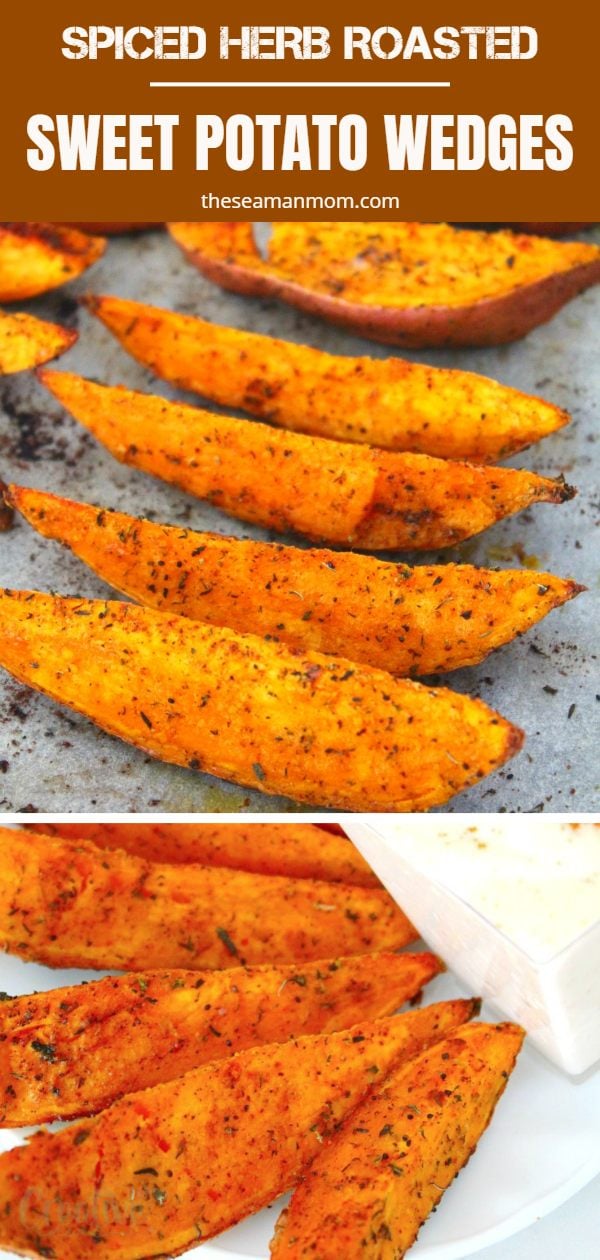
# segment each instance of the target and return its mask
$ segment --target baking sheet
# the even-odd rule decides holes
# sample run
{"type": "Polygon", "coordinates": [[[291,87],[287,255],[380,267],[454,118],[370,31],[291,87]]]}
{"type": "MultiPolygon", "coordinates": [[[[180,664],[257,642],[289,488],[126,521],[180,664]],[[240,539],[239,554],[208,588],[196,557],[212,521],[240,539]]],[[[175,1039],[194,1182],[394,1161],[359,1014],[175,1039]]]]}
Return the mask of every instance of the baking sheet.
{"type": "MultiPolygon", "coordinates": [[[[561,473],[579,488],[579,497],[563,506],[542,505],[498,525],[451,551],[400,557],[418,562],[452,560],[499,567],[526,565],[571,577],[588,585],[588,592],[548,617],[528,635],[491,656],[478,667],[447,674],[443,680],[457,690],[480,696],[527,731],[526,748],[507,766],[449,803],[443,811],[585,811],[599,808],[597,740],[600,688],[597,663],[598,623],[598,467],[596,451],[600,405],[600,361],[597,351],[600,322],[599,287],[579,297],[546,325],[514,345],[494,349],[410,352],[410,358],[479,371],[570,409],[573,424],[512,461],[553,477],[561,473]]],[[[152,760],[2,674],[0,681],[0,808],[4,811],[301,812],[296,804],[152,760]]],[[[274,302],[246,299],[223,292],[195,272],[164,232],[112,239],[105,257],[76,283],[24,305],[25,309],[80,329],[80,341],[57,365],[100,380],[197,402],[197,397],[172,390],[131,360],[102,326],[75,303],[76,295],[86,291],[113,293],[338,352],[386,357],[392,352],[274,302]]],[[[265,539],[282,537],[232,520],[221,512],[116,461],[26,373],[0,381],[0,477],[162,521],[265,539]]],[[[58,544],[41,539],[19,519],[12,530],[0,537],[0,580],[3,586],[47,589],[70,595],[114,598],[114,593],[58,544]]],[[[600,243],[600,229],[585,236],[600,243]]]]}

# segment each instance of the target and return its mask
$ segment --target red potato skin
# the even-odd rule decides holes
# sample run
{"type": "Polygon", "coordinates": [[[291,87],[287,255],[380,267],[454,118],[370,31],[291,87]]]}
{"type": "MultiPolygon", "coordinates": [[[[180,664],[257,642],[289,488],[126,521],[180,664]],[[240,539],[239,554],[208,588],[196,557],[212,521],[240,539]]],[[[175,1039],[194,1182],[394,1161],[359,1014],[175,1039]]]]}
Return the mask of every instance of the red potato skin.
{"type": "Polygon", "coordinates": [[[255,264],[262,261],[254,245],[251,223],[207,224],[207,250],[181,248],[189,260],[208,279],[228,290],[247,296],[260,296],[283,301],[311,315],[316,315],[374,341],[408,349],[416,349],[440,346],[494,346],[518,340],[539,325],[550,320],[561,307],[593,284],[600,282],[600,259],[562,273],[550,276],[503,296],[454,309],[444,306],[425,306],[402,309],[361,305],[309,290],[289,280],[256,270],[255,264]],[[219,252],[209,252],[216,236],[219,252]]]}

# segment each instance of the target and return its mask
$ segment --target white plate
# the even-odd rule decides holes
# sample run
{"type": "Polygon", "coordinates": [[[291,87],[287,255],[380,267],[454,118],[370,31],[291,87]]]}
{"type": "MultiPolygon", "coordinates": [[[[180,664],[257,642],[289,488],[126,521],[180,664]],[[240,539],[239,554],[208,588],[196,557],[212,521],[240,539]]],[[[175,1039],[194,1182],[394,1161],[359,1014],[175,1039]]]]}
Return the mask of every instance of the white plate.
{"type": "MultiPolygon", "coordinates": [[[[600,1071],[576,1082],[568,1078],[532,1049],[525,1047],[488,1132],[483,1136],[475,1156],[447,1191],[437,1212],[426,1223],[409,1255],[417,1260],[459,1260],[512,1235],[558,1207],[600,1173],[598,1138],[600,1123],[600,1071]]],[[[267,1260],[270,1240],[282,1201],[190,1253],[204,1260],[267,1260]]],[[[97,973],[52,970],[0,955],[0,988],[14,995],[99,977],[97,973]]],[[[426,988],[429,1001],[464,995],[464,990],[448,973],[426,988]]],[[[14,1131],[0,1130],[0,1151],[16,1145],[14,1131]]]]}

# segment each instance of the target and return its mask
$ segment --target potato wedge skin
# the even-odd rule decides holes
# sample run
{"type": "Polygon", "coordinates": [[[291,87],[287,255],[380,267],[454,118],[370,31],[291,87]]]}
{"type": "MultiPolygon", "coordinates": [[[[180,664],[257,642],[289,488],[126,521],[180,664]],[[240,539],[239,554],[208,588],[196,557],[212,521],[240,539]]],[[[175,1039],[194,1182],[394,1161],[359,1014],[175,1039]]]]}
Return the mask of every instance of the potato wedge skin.
{"type": "Polygon", "coordinates": [[[0,312],[0,375],[7,375],[29,369],[45,363],[63,353],[72,346],[77,339],[77,332],[36,318],[23,312],[14,313],[0,312]]]}
{"type": "MultiPolygon", "coordinates": [[[[264,263],[254,245],[250,223],[169,224],[169,231],[192,263],[208,278],[227,289],[247,295],[274,297],[379,342],[407,348],[498,345],[516,340],[552,317],[564,304],[600,280],[600,250],[591,245],[579,245],[575,251],[568,244],[508,233],[463,232],[441,224],[303,224],[275,224],[278,242],[270,263],[264,263]],[[415,292],[412,305],[394,306],[392,298],[383,305],[365,295],[359,300],[337,295],[350,287],[352,278],[362,275],[354,257],[350,262],[343,256],[347,238],[353,243],[359,228],[364,228],[364,256],[378,280],[386,276],[388,283],[402,274],[402,229],[406,229],[406,241],[413,243],[416,235],[433,261],[439,248],[441,227],[454,246],[459,264],[470,237],[471,248],[489,253],[491,243],[500,237],[506,258],[514,259],[507,270],[510,283],[482,298],[463,295],[460,286],[445,295],[453,297],[451,303],[436,300],[435,273],[423,293],[415,292]],[[533,241],[546,246],[547,274],[520,282],[512,273],[515,260],[533,252],[533,241]],[[342,266],[332,251],[341,246],[342,266]],[[331,257],[336,265],[331,275],[326,271],[331,257]],[[318,259],[323,259],[324,272],[320,272],[318,259]],[[305,274],[304,284],[297,277],[305,274]],[[309,247],[302,250],[308,237],[309,247]]],[[[473,275],[468,263],[463,274],[473,275]]]]}
{"type": "Polygon", "coordinates": [[[77,277],[101,257],[106,247],[104,238],[91,236],[57,224],[12,222],[0,224],[0,301],[10,302],[29,298],[60,286],[77,277]]]}
{"type": "Polygon", "coordinates": [[[583,589],[572,581],[525,570],[494,571],[453,564],[412,568],[362,555],[321,550],[304,550],[170,527],[63,499],[31,488],[11,486],[6,498],[42,535],[64,543],[108,583],[141,604],[240,631],[266,635],[297,650],[308,649],[339,655],[402,676],[430,675],[477,663],[583,589]]]}
{"type": "Polygon", "coordinates": [[[401,1260],[416,1238],[419,1229],[455,1176],[469,1159],[488,1124],[516,1060],[525,1034],[516,1025],[475,1024],[466,1026],[390,1073],[380,1090],[376,1090],[327,1142],[294,1192],[289,1208],[282,1213],[270,1251],[274,1260],[369,1260],[401,1260]]]}
{"type": "Polygon", "coordinates": [[[54,966],[87,966],[98,969],[219,968],[258,963],[299,962],[342,954],[364,953],[398,948],[417,938],[413,927],[385,890],[264,875],[218,868],[150,863],[121,851],[101,850],[88,841],[70,841],[0,828],[2,867],[0,874],[0,947],[54,966]],[[37,921],[28,933],[29,916],[37,921]]]}
{"type": "Polygon", "coordinates": [[[428,366],[391,357],[386,360],[337,355],[263,335],[215,325],[201,319],[120,298],[93,296],[86,298],[87,307],[112,331],[126,350],[158,376],[223,405],[238,408],[285,428],[342,441],[366,443],[383,448],[486,463],[505,458],[567,424],[569,414],[549,403],[470,372],[428,366]]]}
{"type": "Polygon", "coordinates": [[[73,374],[39,369],[38,376],[60,402],[122,462],[138,467],[208,501],[238,518],[281,531],[292,530],[314,540],[378,550],[398,548],[429,549],[454,545],[504,517],[540,501],[560,502],[576,493],[568,486],[525,470],[486,467],[436,459],[429,456],[398,453],[276,430],[258,423],[217,415],[119,387],[100,386],[73,374]]]}
{"type": "Polygon", "coordinates": [[[203,770],[268,793],[284,793],[300,801],[333,805],[341,809],[405,811],[441,803],[503,764],[522,746],[523,733],[480,701],[443,689],[391,678],[388,673],[312,652],[294,654],[279,644],[123,603],[66,599],[36,592],[0,592],[0,663],[16,677],[87,716],[108,731],[167,761],[203,770]]]}
{"type": "Polygon", "coordinates": [[[0,1091],[0,1123],[3,1127],[38,1124],[97,1113],[125,1094],[171,1080],[203,1064],[227,1058],[254,1045],[288,1041],[292,1037],[334,1032],[362,1021],[387,1017],[417,994],[442,968],[433,954],[379,953],[286,966],[236,967],[221,972],[175,971],[133,973],[1,1002],[0,1007],[0,1079],[12,1085],[0,1091]],[[35,1047],[41,1045],[53,1048],[44,1055],[35,1047]]]}
{"type": "Polygon", "coordinates": [[[49,1246],[61,1260],[114,1256],[126,1260],[178,1254],[220,1232],[272,1201],[296,1180],[329,1133],[391,1067],[437,1040],[473,1016],[475,1003],[458,1001],[439,1004],[387,1020],[362,1022],[347,1031],[251,1048],[223,1062],[200,1067],[175,1080],[123,1098],[96,1118],[70,1125],[57,1134],[40,1133],[27,1145],[0,1156],[0,1247],[33,1256],[47,1255],[49,1246]]]}
{"type": "Polygon", "coordinates": [[[344,836],[329,833],[312,824],[243,824],[117,823],[56,823],[30,824],[27,829],[67,839],[81,838],[90,840],[100,848],[121,849],[152,862],[175,863],[193,863],[211,866],[221,866],[261,874],[313,879],[351,884],[363,887],[380,887],[380,882],[352,843],[344,836]]]}

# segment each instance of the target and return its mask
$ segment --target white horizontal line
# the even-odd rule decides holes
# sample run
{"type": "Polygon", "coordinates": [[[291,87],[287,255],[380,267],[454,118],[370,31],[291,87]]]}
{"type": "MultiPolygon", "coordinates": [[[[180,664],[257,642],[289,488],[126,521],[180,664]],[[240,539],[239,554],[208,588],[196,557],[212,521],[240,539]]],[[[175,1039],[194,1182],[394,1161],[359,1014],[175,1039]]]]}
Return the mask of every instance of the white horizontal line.
{"type": "Polygon", "coordinates": [[[261,88],[265,87],[286,88],[318,88],[322,87],[341,88],[373,87],[378,88],[422,88],[435,87],[446,88],[451,86],[450,82],[411,81],[401,82],[361,81],[357,82],[341,81],[300,81],[278,82],[264,80],[265,81],[216,81],[210,82],[202,81],[151,81],[149,86],[175,88],[181,87],[200,88],[237,88],[254,87],[261,88]]]}

